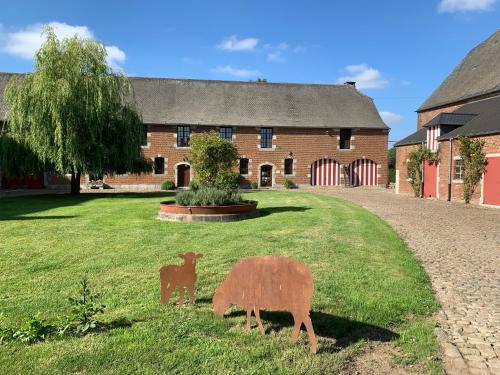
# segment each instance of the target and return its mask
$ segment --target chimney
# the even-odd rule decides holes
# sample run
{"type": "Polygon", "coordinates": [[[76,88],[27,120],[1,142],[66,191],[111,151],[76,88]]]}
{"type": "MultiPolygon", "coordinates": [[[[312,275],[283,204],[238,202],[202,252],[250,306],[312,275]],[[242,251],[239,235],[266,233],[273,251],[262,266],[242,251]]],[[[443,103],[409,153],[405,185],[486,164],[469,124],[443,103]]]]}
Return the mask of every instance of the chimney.
{"type": "Polygon", "coordinates": [[[352,81],[347,81],[346,80],[345,85],[349,86],[353,88],[356,88],[356,82],[352,81]]]}

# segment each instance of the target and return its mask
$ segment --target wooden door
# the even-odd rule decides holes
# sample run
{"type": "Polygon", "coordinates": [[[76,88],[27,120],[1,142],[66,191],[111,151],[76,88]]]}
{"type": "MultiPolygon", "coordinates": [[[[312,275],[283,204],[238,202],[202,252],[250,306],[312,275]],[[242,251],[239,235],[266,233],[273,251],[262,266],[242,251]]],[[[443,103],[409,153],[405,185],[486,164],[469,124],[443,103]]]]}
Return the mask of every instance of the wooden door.
{"type": "Polygon", "coordinates": [[[437,162],[430,162],[426,160],[424,163],[424,197],[429,198],[436,198],[437,182],[437,162]]]}
{"type": "Polygon", "coordinates": [[[177,187],[188,187],[190,182],[190,166],[186,164],[182,164],[177,166],[177,187]]]}
{"type": "Polygon", "coordinates": [[[491,205],[500,205],[500,157],[487,158],[487,163],[485,172],[484,176],[483,189],[483,203],[491,205]]]}

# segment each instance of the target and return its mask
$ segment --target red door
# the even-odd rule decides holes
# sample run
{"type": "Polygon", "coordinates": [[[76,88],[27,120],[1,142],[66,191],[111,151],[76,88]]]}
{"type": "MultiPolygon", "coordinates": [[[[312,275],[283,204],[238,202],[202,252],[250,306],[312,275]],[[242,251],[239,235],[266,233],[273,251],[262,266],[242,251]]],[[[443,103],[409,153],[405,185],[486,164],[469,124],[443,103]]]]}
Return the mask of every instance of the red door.
{"type": "Polygon", "coordinates": [[[2,189],[44,189],[44,176],[43,172],[41,172],[33,176],[13,177],[8,177],[4,176],[2,179],[2,189]]]}
{"type": "Polygon", "coordinates": [[[488,158],[487,163],[486,170],[484,175],[483,190],[483,203],[491,205],[500,205],[500,157],[493,158],[488,158]]]}
{"type": "Polygon", "coordinates": [[[424,163],[424,197],[429,197],[436,198],[437,173],[437,162],[430,162],[426,160],[424,163]]]}

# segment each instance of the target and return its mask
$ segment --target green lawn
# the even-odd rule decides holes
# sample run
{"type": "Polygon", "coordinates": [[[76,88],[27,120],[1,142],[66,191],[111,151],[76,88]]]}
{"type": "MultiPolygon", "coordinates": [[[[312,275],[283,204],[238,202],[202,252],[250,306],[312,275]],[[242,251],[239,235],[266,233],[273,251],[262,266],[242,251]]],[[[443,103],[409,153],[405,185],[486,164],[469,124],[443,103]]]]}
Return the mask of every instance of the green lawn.
{"type": "Polygon", "coordinates": [[[83,194],[79,197],[57,196],[0,198],[0,310],[11,324],[35,312],[52,322],[68,312],[67,297],[73,294],[82,275],[88,273],[93,289],[102,293],[107,309],[101,319],[117,327],[83,337],[65,337],[31,345],[12,343],[0,346],[0,373],[11,374],[88,373],[111,374],[140,373],[191,373],[202,374],[235,373],[333,373],[342,371],[353,357],[360,354],[367,340],[394,341],[401,353],[392,361],[399,363],[416,363],[426,371],[440,372],[439,363],[433,359],[437,350],[432,317],[438,307],[427,276],[404,243],[387,224],[369,212],[352,204],[329,197],[293,192],[255,192],[245,196],[258,200],[263,213],[260,218],[234,223],[169,223],[155,220],[159,202],[170,194],[83,194]],[[241,257],[265,254],[289,255],[309,266],[314,276],[315,290],[311,316],[319,341],[318,355],[310,354],[306,333],[302,331],[298,345],[290,342],[292,319],[288,313],[263,313],[262,317],[267,330],[265,337],[254,327],[250,333],[243,330],[244,312],[234,306],[223,319],[214,315],[211,308],[211,296],[235,262],[241,257]],[[169,305],[161,305],[159,299],[159,269],[162,264],[180,263],[177,252],[198,251],[205,255],[198,264],[197,305],[180,308],[174,307],[175,294],[169,305]],[[119,324],[124,318],[129,324],[119,324]]]}

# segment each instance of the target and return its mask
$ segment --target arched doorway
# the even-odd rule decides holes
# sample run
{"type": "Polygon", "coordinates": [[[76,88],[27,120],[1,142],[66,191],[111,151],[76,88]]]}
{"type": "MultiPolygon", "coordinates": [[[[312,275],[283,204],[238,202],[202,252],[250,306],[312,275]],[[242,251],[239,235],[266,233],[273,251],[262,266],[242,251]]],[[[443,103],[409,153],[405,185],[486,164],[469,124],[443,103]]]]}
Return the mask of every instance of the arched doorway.
{"type": "Polygon", "coordinates": [[[348,170],[348,174],[349,184],[352,186],[378,186],[378,167],[377,163],[371,160],[367,159],[359,159],[352,162],[349,166],[348,170]]]}
{"type": "Polygon", "coordinates": [[[273,166],[268,164],[265,164],[260,166],[259,186],[262,187],[272,187],[273,185],[273,166]]]}
{"type": "Polygon", "coordinates": [[[341,184],[341,165],[334,160],[330,159],[323,158],[316,161],[311,164],[311,186],[336,186],[341,184]]]}
{"type": "Polygon", "coordinates": [[[177,165],[176,181],[176,185],[178,188],[187,187],[189,186],[191,178],[191,169],[190,165],[186,163],[182,163],[177,165]]]}

